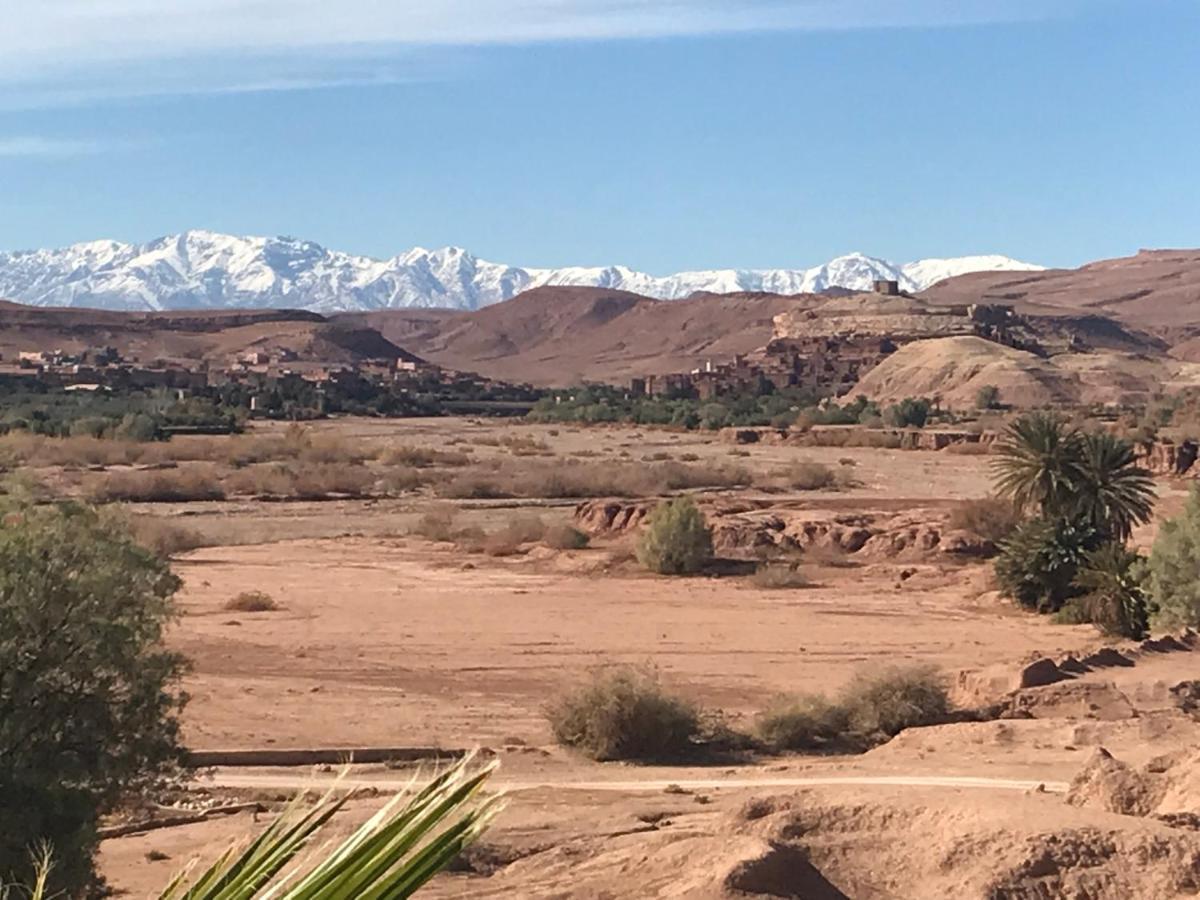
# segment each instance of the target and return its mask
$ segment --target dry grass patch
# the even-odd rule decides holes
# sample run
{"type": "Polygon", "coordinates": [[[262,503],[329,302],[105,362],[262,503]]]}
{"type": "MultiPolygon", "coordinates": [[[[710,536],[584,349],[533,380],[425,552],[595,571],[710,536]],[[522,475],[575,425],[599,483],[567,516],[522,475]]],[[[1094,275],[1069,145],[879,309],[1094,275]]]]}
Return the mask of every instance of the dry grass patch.
{"type": "Polygon", "coordinates": [[[752,479],[748,471],[740,467],[728,465],[686,465],[677,461],[646,464],[615,461],[594,462],[570,459],[553,463],[531,460],[520,462],[504,461],[493,470],[465,472],[447,482],[438,492],[444,496],[461,499],[536,498],[580,499],[605,496],[624,497],[652,496],[675,491],[717,487],[734,487],[749,484],[752,479]]]}
{"type": "Polygon", "coordinates": [[[25,465],[75,467],[131,465],[145,460],[163,445],[85,436],[56,438],[19,432],[0,437],[0,459],[6,460],[6,465],[21,464],[25,465]]]}
{"type": "Polygon", "coordinates": [[[811,586],[811,582],[795,564],[779,563],[764,563],[757,568],[749,580],[755,587],[766,590],[787,590],[807,588],[811,586]]]}
{"type": "Polygon", "coordinates": [[[224,609],[231,611],[253,613],[274,611],[279,609],[278,603],[267,593],[258,590],[241,592],[224,603],[224,609]]]}
{"type": "Polygon", "coordinates": [[[996,544],[1008,538],[1023,520],[1019,510],[1008,500],[996,496],[962,501],[955,506],[951,512],[948,523],[951,528],[968,532],[996,544]]]}
{"type": "Polygon", "coordinates": [[[457,511],[451,506],[438,506],[430,509],[424,513],[410,532],[434,542],[446,542],[453,541],[458,534],[457,523],[457,511]]]}
{"type": "Polygon", "coordinates": [[[215,471],[211,466],[190,465],[175,469],[137,470],[125,470],[110,472],[93,479],[84,486],[85,496],[93,502],[182,502],[219,500],[227,496],[215,471]]]}
{"type": "Polygon", "coordinates": [[[256,495],[282,499],[305,500],[321,500],[336,496],[357,498],[372,495],[376,477],[366,468],[330,463],[272,463],[253,465],[233,473],[225,481],[231,493],[256,495]]]}
{"type": "Polygon", "coordinates": [[[417,468],[425,468],[437,466],[458,467],[470,465],[473,460],[469,454],[459,451],[444,451],[426,447],[412,446],[391,446],[384,449],[379,456],[380,461],[386,466],[407,466],[417,468]]]}
{"type": "Polygon", "coordinates": [[[211,542],[198,532],[162,518],[151,516],[135,516],[127,519],[125,523],[134,541],[156,555],[165,559],[192,550],[211,545],[211,542]]]}
{"type": "Polygon", "coordinates": [[[553,549],[562,550],[577,550],[586,548],[590,541],[589,536],[584,532],[569,525],[560,523],[547,528],[542,540],[545,545],[553,549]]]}

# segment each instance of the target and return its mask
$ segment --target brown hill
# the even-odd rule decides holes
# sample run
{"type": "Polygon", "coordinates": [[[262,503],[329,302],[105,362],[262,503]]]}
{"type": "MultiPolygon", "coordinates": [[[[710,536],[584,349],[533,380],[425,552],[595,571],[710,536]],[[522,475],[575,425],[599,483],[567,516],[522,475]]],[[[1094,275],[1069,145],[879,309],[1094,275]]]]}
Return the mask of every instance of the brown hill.
{"type": "Polygon", "coordinates": [[[1020,408],[1117,403],[1143,403],[1162,391],[1200,385],[1200,365],[1159,357],[1105,350],[1085,353],[1062,353],[1046,358],[970,335],[915,341],[900,348],[862,378],[851,395],[862,395],[881,403],[897,402],[907,397],[929,397],[952,409],[973,409],[980,388],[991,385],[999,388],[1001,403],[1020,408]]]}
{"type": "Polygon", "coordinates": [[[813,295],[785,296],[765,294],[698,295],[688,299],[664,302],[627,292],[585,287],[541,287],[479,311],[463,313],[423,310],[398,310],[337,316],[337,320],[369,326],[424,358],[447,367],[471,370],[493,377],[545,385],[566,385],[586,380],[623,381],[633,377],[691,370],[709,359],[723,361],[766,345],[773,335],[773,317],[782,311],[821,303],[827,299],[813,295]]]}
{"type": "Polygon", "coordinates": [[[1077,269],[1036,272],[989,272],[964,275],[938,283],[920,295],[938,304],[975,303],[998,303],[1016,306],[1020,312],[1041,313],[1083,312],[1100,313],[1138,327],[1152,329],[1176,341],[1200,333],[1200,250],[1142,250],[1136,256],[1092,262],[1077,269]]]}
{"type": "Polygon", "coordinates": [[[72,308],[31,307],[0,301],[0,352],[5,362],[15,359],[19,351],[61,351],[72,353],[114,346],[125,358],[146,363],[157,360],[222,363],[253,350],[274,353],[289,351],[300,361],[319,363],[350,363],[364,359],[418,359],[368,327],[336,321],[312,312],[292,310],[189,311],[164,313],[126,312],[72,308]]]}

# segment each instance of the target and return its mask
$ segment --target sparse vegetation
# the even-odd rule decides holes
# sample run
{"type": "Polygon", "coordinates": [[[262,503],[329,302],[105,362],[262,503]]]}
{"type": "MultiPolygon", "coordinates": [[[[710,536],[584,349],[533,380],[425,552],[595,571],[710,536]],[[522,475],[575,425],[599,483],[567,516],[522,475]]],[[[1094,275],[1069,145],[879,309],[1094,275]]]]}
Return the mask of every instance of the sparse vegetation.
{"type": "Polygon", "coordinates": [[[938,724],[947,720],[951,706],[944,681],[934,668],[918,665],[857,673],[832,702],[820,693],[776,697],[758,718],[755,731],[766,745],[776,750],[859,750],[890,739],[904,729],[938,724]]]}
{"type": "Polygon", "coordinates": [[[818,694],[804,694],[795,696],[783,696],[775,698],[758,718],[755,725],[756,734],[767,746],[776,751],[808,751],[829,749],[846,740],[849,727],[849,714],[845,707],[818,694]]]}
{"type": "Polygon", "coordinates": [[[681,497],[662,502],[651,513],[637,548],[637,559],[647,568],[659,574],[675,575],[692,574],[701,571],[713,556],[712,533],[702,513],[690,497],[681,497]]]}
{"type": "Polygon", "coordinates": [[[474,470],[462,473],[436,488],[442,496],[459,499],[629,497],[650,496],[672,491],[714,487],[730,487],[751,483],[750,473],[741,467],[670,462],[648,464],[606,461],[598,462],[575,459],[553,462],[530,460],[508,461],[489,471],[474,470]]]}
{"type": "Polygon", "coordinates": [[[225,491],[215,471],[209,466],[189,465],[173,469],[137,470],[117,470],[100,475],[85,486],[85,495],[93,502],[178,502],[207,501],[224,499],[225,491]]]}
{"type": "Polygon", "coordinates": [[[542,540],[549,547],[560,550],[576,550],[586,548],[590,541],[589,536],[584,532],[568,524],[556,524],[547,528],[542,540]]]}
{"type": "Polygon", "coordinates": [[[952,529],[965,531],[998,545],[1009,537],[1021,523],[1022,519],[1019,511],[1011,501],[996,496],[960,501],[951,511],[948,523],[952,529]]]}
{"type": "Polygon", "coordinates": [[[839,476],[837,472],[826,465],[820,463],[808,461],[800,461],[790,465],[787,469],[780,473],[780,478],[786,487],[793,490],[806,491],[827,489],[837,486],[839,482],[839,476]]]}
{"type": "Polygon", "coordinates": [[[224,603],[224,609],[230,611],[251,613],[275,611],[279,608],[278,604],[268,593],[258,590],[240,592],[224,603]]]}
{"type": "Polygon", "coordinates": [[[547,708],[546,714],[556,741],[598,761],[627,760],[663,762],[684,758],[691,752],[701,731],[701,717],[692,704],[664,690],[656,672],[642,668],[623,667],[594,673],[590,680],[560,697],[547,708]]]}
{"type": "Polygon", "coordinates": [[[930,666],[916,665],[905,667],[890,667],[881,671],[859,672],[840,693],[840,702],[847,711],[850,730],[864,736],[880,735],[891,737],[908,728],[938,724],[945,721],[950,711],[950,703],[944,679],[930,666]]]}
{"type": "Polygon", "coordinates": [[[810,587],[811,583],[797,565],[780,562],[767,562],[758,566],[750,580],[755,587],[766,590],[790,590],[810,587]]]}
{"type": "Polygon", "coordinates": [[[1001,395],[1000,390],[996,385],[988,384],[980,387],[975,395],[975,407],[979,410],[994,410],[1000,408],[1001,395]]]}
{"type": "Polygon", "coordinates": [[[432,508],[425,512],[418,521],[412,530],[413,533],[435,542],[446,542],[453,541],[458,534],[457,523],[457,511],[451,506],[446,505],[432,508]]]}

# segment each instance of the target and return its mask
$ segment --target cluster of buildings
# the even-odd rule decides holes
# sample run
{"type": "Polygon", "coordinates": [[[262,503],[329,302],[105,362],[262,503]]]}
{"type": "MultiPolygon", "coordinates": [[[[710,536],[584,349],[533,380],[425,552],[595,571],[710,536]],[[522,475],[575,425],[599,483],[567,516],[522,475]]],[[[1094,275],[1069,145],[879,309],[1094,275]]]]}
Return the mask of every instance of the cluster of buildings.
{"type": "Polygon", "coordinates": [[[204,360],[154,360],[147,363],[125,358],[114,347],[98,347],[77,352],[21,350],[10,360],[0,359],[0,375],[37,383],[41,386],[69,390],[130,390],[165,389],[178,392],[180,396],[232,385],[242,385],[252,390],[265,390],[312,385],[343,385],[365,381],[387,383],[437,375],[442,370],[413,359],[371,359],[351,364],[326,364],[301,361],[294,352],[286,349],[270,352],[254,350],[231,356],[225,364],[214,365],[204,360]]]}
{"type": "MultiPolygon", "coordinates": [[[[903,293],[895,281],[877,281],[874,293],[832,298],[802,304],[774,318],[774,337],[762,348],[720,364],[707,363],[688,372],[633,378],[629,391],[636,396],[688,397],[704,400],[727,395],[760,395],[786,389],[804,390],[819,396],[836,396],[846,393],[868,372],[907,342],[935,338],[972,336],[1046,356],[1045,335],[1039,334],[1026,317],[1015,314],[1011,308],[995,305],[934,306],[903,293]]],[[[1050,335],[1054,351],[1079,349],[1077,339],[1070,335],[1050,335]]]]}

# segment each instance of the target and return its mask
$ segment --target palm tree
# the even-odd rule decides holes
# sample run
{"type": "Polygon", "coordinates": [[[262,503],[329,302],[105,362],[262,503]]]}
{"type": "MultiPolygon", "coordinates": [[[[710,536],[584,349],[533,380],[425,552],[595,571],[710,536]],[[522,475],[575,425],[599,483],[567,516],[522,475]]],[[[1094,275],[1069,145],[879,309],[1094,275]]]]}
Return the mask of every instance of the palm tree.
{"type": "Polygon", "coordinates": [[[1138,465],[1134,445],[1129,441],[1105,432],[1095,432],[1083,437],[1081,443],[1081,474],[1075,497],[1076,513],[1103,534],[1121,542],[1128,540],[1134,526],[1148,522],[1152,515],[1155,496],[1153,479],[1149,471],[1138,465]]]}
{"type": "Polygon", "coordinates": [[[1054,414],[1037,412],[1021,417],[1010,424],[997,447],[997,458],[992,465],[996,474],[995,486],[997,493],[1012,500],[1016,505],[1024,509],[1036,508],[1044,518],[1054,518],[1067,514],[1074,502],[1076,490],[1083,477],[1082,458],[1082,438],[1078,431],[1054,414]]]}
{"type": "Polygon", "coordinates": [[[1146,638],[1149,629],[1147,596],[1144,584],[1144,560],[1136,553],[1117,543],[1111,542],[1088,554],[1075,577],[1075,586],[1086,594],[1076,601],[1086,614],[1086,618],[1105,633],[1135,639],[1146,638]]]}
{"type": "MultiPolygon", "coordinates": [[[[344,806],[350,795],[347,791],[335,796],[336,787],[309,808],[299,796],[261,833],[240,850],[231,848],[194,879],[184,870],[159,894],[159,900],[384,900],[409,897],[473,842],[501,809],[500,797],[475,798],[498,764],[493,762],[473,772],[469,756],[416,790],[399,793],[340,845],[329,850],[322,848],[316,862],[301,861],[288,872],[284,872],[326,823],[344,806]]],[[[39,855],[37,882],[18,896],[36,900],[51,900],[44,887],[51,862],[48,851],[39,855]]],[[[10,896],[0,884],[0,898],[10,896]]]]}

